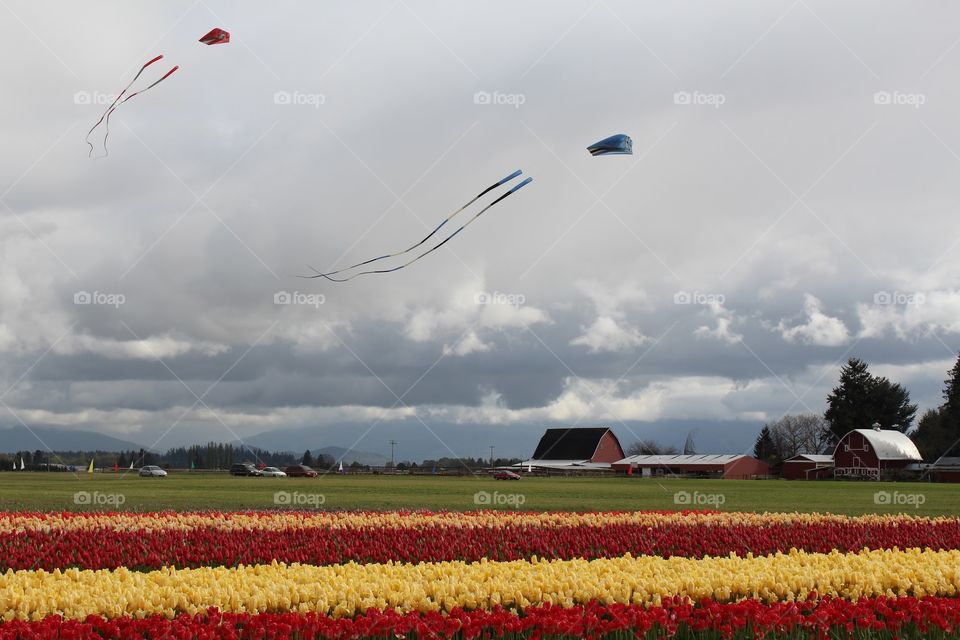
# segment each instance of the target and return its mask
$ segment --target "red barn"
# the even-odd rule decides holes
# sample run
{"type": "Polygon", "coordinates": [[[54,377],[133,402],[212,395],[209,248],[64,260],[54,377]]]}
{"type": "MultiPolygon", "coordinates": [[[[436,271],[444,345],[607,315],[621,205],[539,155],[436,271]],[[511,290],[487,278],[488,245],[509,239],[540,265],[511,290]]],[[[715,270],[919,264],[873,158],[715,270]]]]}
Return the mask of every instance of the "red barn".
{"type": "Polygon", "coordinates": [[[933,464],[929,466],[930,473],[934,481],[941,482],[960,483],[960,457],[941,457],[933,464]]]}
{"type": "Polygon", "coordinates": [[[782,467],[782,474],[785,479],[790,480],[803,479],[807,480],[827,478],[831,477],[833,473],[834,461],[832,455],[812,454],[799,454],[784,461],[782,467]]]}
{"type": "Polygon", "coordinates": [[[619,441],[613,431],[605,427],[596,428],[557,428],[547,429],[541,438],[531,459],[516,465],[525,468],[531,468],[565,470],[610,470],[610,463],[620,460],[625,456],[619,441]]]}
{"type": "Polygon", "coordinates": [[[667,454],[665,455],[636,455],[625,458],[613,464],[614,470],[636,474],[641,477],[662,476],[689,476],[731,479],[751,479],[770,475],[769,464],[750,456],[739,454],[705,454],[677,455],[667,454]]]}
{"type": "Polygon", "coordinates": [[[904,434],[895,430],[865,429],[857,429],[849,432],[841,438],[834,452],[834,477],[866,478],[878,480],[883,476],[902,469],[912,464],[922,461],[922,457],[912,440],[904,434]]]}

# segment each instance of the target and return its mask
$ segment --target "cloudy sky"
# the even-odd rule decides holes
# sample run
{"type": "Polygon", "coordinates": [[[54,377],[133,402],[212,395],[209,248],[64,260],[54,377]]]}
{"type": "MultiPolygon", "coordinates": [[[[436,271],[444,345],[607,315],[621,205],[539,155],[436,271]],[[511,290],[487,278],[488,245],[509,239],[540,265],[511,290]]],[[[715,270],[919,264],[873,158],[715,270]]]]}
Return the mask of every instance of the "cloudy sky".
{"type": "Polygon", "coordinates": [[[821,411],[842,361],[854,354],[908,387],[922,409],[936,405],[942,381],[960,346],[960,264],[958,75],[960,64],[960,6],[946,2],[890,4],[776,0],[738,3],[593,1],[577,2],[128,2],[57,3],[1,0],[0,9],[3,151],[0,162],[0,425],[93,430],[157,448],[310,427],[334,445],[384,452],[391,437],[419,443],[409,456],[444,455],[527,454],[544,425],[611,425],[625,442],[651,437],[679,445],[692,429],[702,450],[741,451],[749,448],[760,423],[788,412],[821,411]],[[487,185],[519,167],[535,181],[483,216],[450,244],[407,270],[338,284],[294,277],[404,248],[487,185]],[[146,84],[177,63],[176,74],[113,114],[107,158],[88,160],[84,135],[141,64],[161,52],[166,57],[143,74],[146,84]],[[584,147],[620,131],[633,136],[634,156],[591,158],[584,147]],[[208,48],[195,40],[216,25],[232,32],[232,43],[208,48]]]}

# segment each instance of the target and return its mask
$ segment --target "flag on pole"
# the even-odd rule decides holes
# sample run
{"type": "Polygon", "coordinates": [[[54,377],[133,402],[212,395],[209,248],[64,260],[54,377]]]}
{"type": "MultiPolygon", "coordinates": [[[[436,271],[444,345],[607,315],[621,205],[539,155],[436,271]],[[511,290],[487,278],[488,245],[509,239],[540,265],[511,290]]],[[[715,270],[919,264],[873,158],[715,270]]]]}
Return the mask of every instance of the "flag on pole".
{"type": "Polygon", "coordinates": [[[342,459],[339,463],[339,472],[342,473],[344,472],[342,461],[342,459]]]}
{"type": "Polygon", "coordinates": [[[20,470],[25,470],[25,464],[24,459],[21,455],[20,466],[20,470]]]}
{"type": "Polygon", "coordinates": [[[89,473],[94,473],[94,459],[92,458],[87,471],[89,473]]]}
{"type": "Polygon", "coordinates": [[[118,472],[119,470],[119,466],[117,461],[115,460],[114,466],[113,469],[114,472],[118,472]]]}
{"type": "Polygon", "coordinates": [[[629,464],[627,470],[627,474],[628,476],[632,476],[633,475],[632,464],[629,464]]]}
{"type": "Polygon", "coordinates": [[[191,470],[193,470],[196,468],[195,464],[195,460],[191,460],[190,467],[191,470]]]}
{"type": "Polygon", "coordinates": [[[134,461],[131,461],[129,469],[132,470],[134,469],[134,461]]]}
{"type": "Polygon", "coordinates": [[[527,473],[532,473],[532,464],[528,463],[527,473]]]}

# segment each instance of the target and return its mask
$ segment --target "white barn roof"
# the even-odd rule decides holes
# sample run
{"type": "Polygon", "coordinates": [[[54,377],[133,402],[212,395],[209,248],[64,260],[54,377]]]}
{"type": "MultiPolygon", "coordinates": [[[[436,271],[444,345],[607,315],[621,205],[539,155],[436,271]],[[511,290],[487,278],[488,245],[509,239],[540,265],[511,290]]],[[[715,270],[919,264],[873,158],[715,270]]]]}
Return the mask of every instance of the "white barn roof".
{"type": "Polygon", "coordinates": [[[807,461],[822,464],[833,463],[833,455],[821,454],[798,454],[791,458],[784,461],[786,462],[801,461],[807,461]]]}
{"type": "Polygon", "coordinates": [[[654,465],[659,466],[710,465],[724,465],[748,456],[740,454],[706,454],[702,455],[639,455],[629,456],[613,464],[628,464],[642,466],[654,465]]]}
{"type": "Polygon", "coordinates": [[[879,460],[908,460],[923,461],[922,456],[912,440],[900,431],[892,430],[857,429],[854,432],[861,434],[873,448],[879,460]]]}
{"type": "Polygon", "coordinates": [[[610,463],[600,462],[592,462],[589,460],[543,460],[531,459],[512,465],[515,467],[525,468],[529,467],[547,469],[566,469],[570,468],[589,469],[610,469],[610,463]]]}

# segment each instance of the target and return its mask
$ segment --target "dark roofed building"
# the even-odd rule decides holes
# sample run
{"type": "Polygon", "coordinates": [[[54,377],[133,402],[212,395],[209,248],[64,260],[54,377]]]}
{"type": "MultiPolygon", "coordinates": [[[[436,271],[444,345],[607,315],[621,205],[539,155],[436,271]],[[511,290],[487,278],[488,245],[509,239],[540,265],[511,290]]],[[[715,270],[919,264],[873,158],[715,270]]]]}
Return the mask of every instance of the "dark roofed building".
{"type": "Polygon", "coordinates": [[[610,469],[610,464],[623,458],[624,452],[615,434],[607,427],[595,428],[555,428],[547,429],[541,438],[531,459],[516,466],[548,468],[561,468],[610,469]]]}

